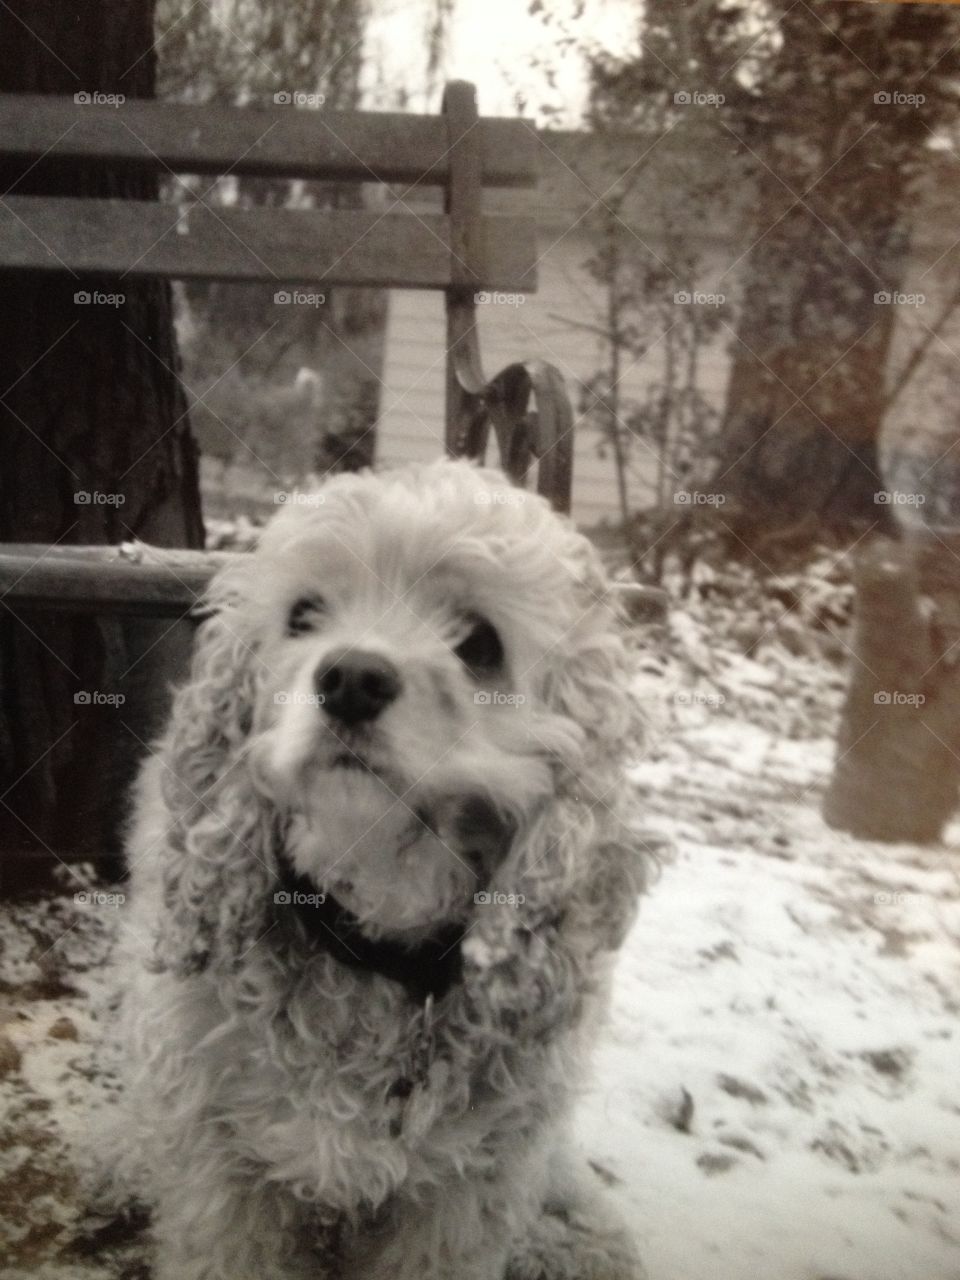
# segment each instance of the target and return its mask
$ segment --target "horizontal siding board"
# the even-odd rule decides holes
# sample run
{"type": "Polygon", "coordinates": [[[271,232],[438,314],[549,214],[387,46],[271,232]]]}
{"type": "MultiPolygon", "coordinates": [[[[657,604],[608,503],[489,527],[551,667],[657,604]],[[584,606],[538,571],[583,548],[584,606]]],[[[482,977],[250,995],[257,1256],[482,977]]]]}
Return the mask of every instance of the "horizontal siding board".
{"type": "MultiPolygon", "coordinates": [[[[9,196],[0,205],[0,263],[7,267],[38,270],[62,270],[65,265],[78,274],[126,275],[286,283],[343,284],[430,289],[442,288],[451,282],[448,218],[434,215],[427,218],[362,211],[322,211],[192,207],[187,211],[172,205],[118,200],[55,199],[9,196]]],[[[533,223],[524,218],[484,220],[479,267],[483,288],[502,288],[530,277],[530,265],[535,257],[533,223]]]]}
{"type": "MultiPolygon", "coordinates": [[[[446,121],[440,116],[402,113],[301,110],[294,106],[244,107],[203,106],[130,99],[119,106],[75,102],[73,97],[38,95],[0,95],[0,157],[30,161],[45,156],[73,161],[99,160],[118,165],[190,173],[226,173],[328,180],[447,183],[450,173],[450,150],[446,121]]],[[[477,124],[484,182],[489,186],[530,187],[536,182],[539,144],[530,120],[487,118],[477,124]]]]}

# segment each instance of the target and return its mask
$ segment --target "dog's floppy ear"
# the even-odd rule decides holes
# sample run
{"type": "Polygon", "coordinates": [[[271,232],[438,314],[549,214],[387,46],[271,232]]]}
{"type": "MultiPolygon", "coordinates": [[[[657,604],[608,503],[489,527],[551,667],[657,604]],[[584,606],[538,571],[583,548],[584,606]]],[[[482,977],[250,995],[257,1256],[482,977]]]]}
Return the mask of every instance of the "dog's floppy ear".
{"type": "Polygon", "coordinates": [[[597,553],[585,539],[579,538],[572,557],[580,613],[545,680],[545,697],[550,710],[575,722],[585,734],[582,754],[558,773],[558,803],[553,814],[548,814],[539,838],[556,866],[565,865],[576,879],[578,866],[587,875],[578,888],[571,882],[567,887],[592,923],[584,935],[600,941],[602,950],[618,948],[635,914],[636,902],[657,860],[641,833],[635,790],[624,777],[624,767],[641,758],[647,734],[641,702],[634,688],[634,666],[626,642],[626,626],[597,553]],[[572,807],[561,817],[564,804],[572,807]]]}
{"type": "Polygon", "coordinates": [[[213,963],[234,964],[254,943],[266,927],[272,863],[271,846],[273,817],[252,785],[245,759],[258,682],[258,658],[225,589],[213,584],[214,606],[198,632],[189,680],[176,694],[170,726],[160,749],[161,785],[169,833],[163,855],[164,918],[158,922],[155,965],[181,975],[198,972],[213,963]]]}
{"type": "Polygon", "coordinates": [[[572,720],[585,732],[588,742],[588,771],[611,763],[616,769],[645,739],[645,725],[640,703],[632,688],[633,666],[625,644],[626,624],[598,554],[587,539],[577,533],[569,545],[567,557],[573,573],[577,618],[566,634],[563,645],[556,646],[551,667],[546,671],[545,694],[550,709],[572,720]]]}

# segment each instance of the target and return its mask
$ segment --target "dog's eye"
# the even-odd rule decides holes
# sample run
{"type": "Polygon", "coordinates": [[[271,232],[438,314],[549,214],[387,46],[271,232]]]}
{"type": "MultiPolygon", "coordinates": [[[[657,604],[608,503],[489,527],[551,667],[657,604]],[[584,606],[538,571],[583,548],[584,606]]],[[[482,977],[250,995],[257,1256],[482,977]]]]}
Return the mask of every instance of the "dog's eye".
{"type": "Polygon", "coordinates": [[[287,634],[293,636],[306,634],[315,630],[318,623],[325,610],[325,606],[322,598],[316,595],[300,597],[292,606],[288,615],[287,624],[287,634]]]}
{"type": "Polygon", "coordinates": [[[456,648],[455,652],[466,667],[475,673],[482,673],[501,667],[504,657],[503,645],[496,629],[486,619],[475,619],[468,634],[456,648]]]}

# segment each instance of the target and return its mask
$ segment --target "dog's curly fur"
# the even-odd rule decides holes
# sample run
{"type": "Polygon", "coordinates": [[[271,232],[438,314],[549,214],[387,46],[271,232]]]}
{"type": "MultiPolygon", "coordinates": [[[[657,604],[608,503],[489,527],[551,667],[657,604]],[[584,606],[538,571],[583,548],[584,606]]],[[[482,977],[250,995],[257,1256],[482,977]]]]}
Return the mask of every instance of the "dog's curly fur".
{"type": "Polygon", "coordinates": [[[253,554],[228,567],[213,581],[188,683],[177,694],[170,725],[139,781],[129,850],[134,917],[121,963],[127,1097],[119,1178],[153,1206],[160,1280],[629,1280],[640,1274],[631,1242],[562,1156],[563,1117],[587,1046],[602,1016],[612,956],[630,926],[647,867],[635,836],[623,769],[640,724],[604,573],[591,544],[541,499],[510,488],[499,474],[447,461],[418,468],[337,478],[274,518],[253,554]],[[415,948],[443,924],[463,934],[461,971],[448,991],[425,1000],[391,977],[343,963],[287,904],[291,873],[348,909],[365,936],[415,948]],[[332,650],[378,654],[400,674],[400,695],[369,725],[336,725],[314,694],[317,671],[332,650]],[[463,646],[480,619],[487,623],[487,653],[463,646]]]}

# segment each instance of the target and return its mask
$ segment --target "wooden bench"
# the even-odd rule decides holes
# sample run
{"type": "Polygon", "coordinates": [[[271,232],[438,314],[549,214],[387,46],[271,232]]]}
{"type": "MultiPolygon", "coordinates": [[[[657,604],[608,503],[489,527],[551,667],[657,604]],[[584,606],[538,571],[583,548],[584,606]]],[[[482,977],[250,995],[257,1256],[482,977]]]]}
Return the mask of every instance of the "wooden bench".
{"type": "MultiPolygon", "coordinates": [[[[446,309],[446,384],[445,445],[447,453],[482,459],[492,427],[503,467],[516,483],[524,483],[536,462],[538,487],[560,511],[570,511],[573,418],[558,370],[539,360],[514,363],[489,380],[481,365],[474,296],[480,290],[531,293],[536,287],[535,227],[532,217],[483,214],[484,189],[535,187],[537,138],[531,121],[478,118],[473,86],[456,81],[445,89],[442,115],[193,106],[130,100],[120,109],[51,96],[0,95],[0,158],[29,162],[45,157],[92,166],[137,166],[155,171],[442,187],[443,213],[414,213],[400,195],[388,209],[314,210],[165,204],[157,202],[10,195],[0,202],[0,269],[221,280],[442,290],[446,309]]],[[[176,617],[191,610],[218,559],[199,552],[103,547],[48,548],[9,543],[0,547],[0,594],[21,607],[176,617]]]]}

